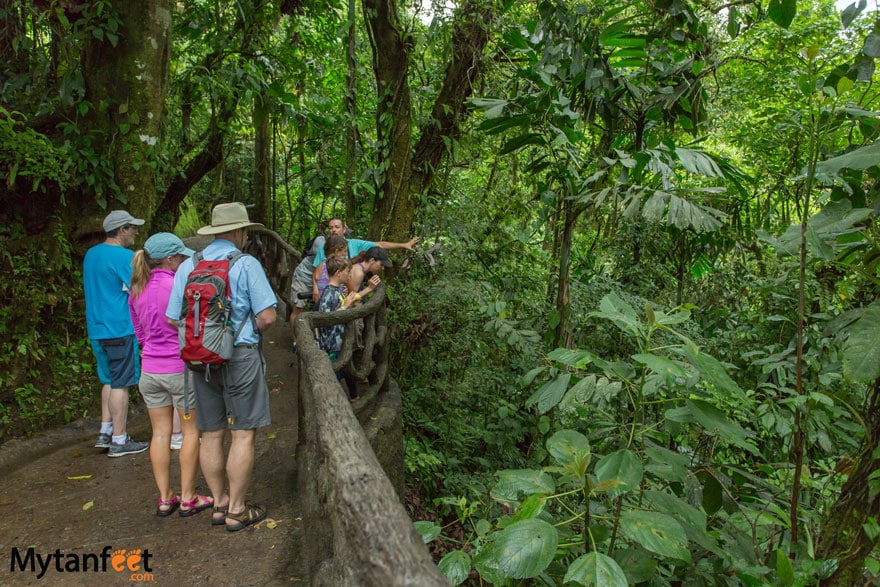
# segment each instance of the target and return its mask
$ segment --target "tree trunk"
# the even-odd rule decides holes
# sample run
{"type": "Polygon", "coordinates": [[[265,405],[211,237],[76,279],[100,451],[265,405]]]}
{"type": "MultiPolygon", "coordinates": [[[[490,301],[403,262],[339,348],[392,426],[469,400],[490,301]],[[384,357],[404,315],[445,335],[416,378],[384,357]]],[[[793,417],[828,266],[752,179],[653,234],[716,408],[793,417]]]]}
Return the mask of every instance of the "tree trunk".
{"type": "Polygon", "coordinates": [[[94,40],[84,54],[84,78],[86,82],[86,96],[92,107],[88,121],[93,129],[101,129],[104,142],[100,146],[112,164],[115,181],[120,191],[119,201],[106,201],[107,194],[99,194],[98,204],[109,209],[124,207],[136,216],[150,218],[155,202],[155,186],[156,150],[167,88],[172,12],[172,0],[120,0],[113,5],[120,13],[122,24],[116,47],[108,39],[94,40]],[[101,106],[106,103],[106,112],[101,106]]]}
{"type": "Polygon", "coordinates": [[[369,234],[374,240],[389,240],[408,233],[415,208],[415,202],[410,194],[412,105],[407,77],[411,39],[405,38],[399,20],[397,3],[393,0],[362,0],[367,30],[373,54],[373,68],[376,79],[377,93],[376,123],[379,149],[378,164],[382,172],[374,203],[374,215],[369,234]]]}
{"type": "Polygon", "coordinates": [[[274,229],[271,213],[271,179],[270,168],[271,152],[270,111],[268,94],[265,89],[254,98],[253,121],[255,135],[254,144],[254,174],[251,189],[251,200],[254,205],[253,210],[249,217],[253,221],[262,223],[266,226],[274,229]]]}
{"type": "Polygon", "coordinates": [[[840,495],[823,522],[817,542],[816,557],[821,560],[837,559],[839,564],[835,572],[820,585],[847,587],[863,583],[864,562],[875,546],[876,540],[865,532],[864,527],[870,518],[880,519],[880,493],[875,488],[876,480],[871,480],[876,471],[880,470],[880,459],[875,458],[874,453],[880,445],[880,378],[874,382],[873,389],[867,402],[866,434],[859,454],[851,473],[841,489],[840,495]]]}
{"type": "Polygon", "coordinates": [[[571,200],[565,199],[562,206],[563,210],[563,222],[561,230],[559,268],[557,286],[556,310],[559,316],[559,320],[554,337],[554,346],[559,347],[571,348],[573,342],[570,324],[570,305],[569,294],[570,262],[574,225],[579,212],[575,210],[571,200]]]}
{"type": "Polygon", "coordinates": [[[421,130],[421,136],[413,151],[411,147],[412,104],[407,77],[411,39],[404,36],[399,24],[397,6],[395,0],[363,0],[363,8],[373,56],[373,67],[377,82],[378,103],[376,117],[379,148],[378,164],[383,173],[374,202],[374,215],[368,236],[375,240],[403,241],[409,238],[420,195],[428,191],[439,163],[447,148],[446,139],[457,139],[461,122],[467,113],[466,102],[481,71],[481,58],[488,39],[488,27],[494,19],[494,13],[471,0],[456,12],[451,42],[452,58],[447,67],[443,84],[432,109],[432,117],[421,130]]]}
{"type": "Polygon", "coordinates": [[[0,57],[2,61],[0,65],[0,78],[9,80],[28,70],[25,52],[17,48],[16,40],[21,40],[26,34],[25,18],[26,10],[24,3],[10,0],[4,0],[0,13],[0,57]]]}
{"type": "MultiPolygon", "coordinates": [[[[203,140],[189,152],[183,152],[178,156],[187,162],[182,173],[177,175],[170,181],[153,217],[155,226],[161,230],[172,230],[179,217],[181,204],[192,188],[223,161],[226,155],[226,138],[230,132],[230,124],[237,114],[238,105],[246,86],[251,80],[246,76],[237,76],[226,93],[218,92],[211,106],[211,118],[203,140]]],[[[247,70],[245,61],[256,55],[261,44],[277,23],[280,13],[280,4],[278,0],[253,0],[238,3],[236,12],[238,19],[232,30],[240,32],[240,41],[234,52],[239,56],[238,70],[247,70]]],[[[221,56],[214,54],[208,61],[221,60],[221,56]]],[[[205,63],[204,67],[210,69],[214,66],[205,63]]]]}
{"type": "Polygon", "coordinates": [[[348,25],[346,49],[346,63],[347,67],[346,82],[346,91],[344,99],[346,113],[348,117],[346,127],[346,166],[345,183],[343,187],[345,206],[345,215],[347,223],[355,223],[358,215],[357,198],[354,189],[354,180],[357,164],[357,128],[356,124],[357,110],[357,72],[356,49],[356,0],[348,0],[348,25]]]}

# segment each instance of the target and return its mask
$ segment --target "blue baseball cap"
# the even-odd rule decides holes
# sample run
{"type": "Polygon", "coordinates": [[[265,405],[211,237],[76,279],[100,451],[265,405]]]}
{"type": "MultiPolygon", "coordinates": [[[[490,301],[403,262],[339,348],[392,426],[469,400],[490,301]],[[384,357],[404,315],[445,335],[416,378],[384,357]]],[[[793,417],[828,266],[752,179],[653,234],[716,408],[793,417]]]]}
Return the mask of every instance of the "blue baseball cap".
{"type": "Polygon", "coordinates": [[[189,257],[196,252],[185,246],[182,240],[174,234],[166,232],[161,232],[153,235],[148,238],[143,247],[151,259],[157,260],[179,254],[189,257]]]}

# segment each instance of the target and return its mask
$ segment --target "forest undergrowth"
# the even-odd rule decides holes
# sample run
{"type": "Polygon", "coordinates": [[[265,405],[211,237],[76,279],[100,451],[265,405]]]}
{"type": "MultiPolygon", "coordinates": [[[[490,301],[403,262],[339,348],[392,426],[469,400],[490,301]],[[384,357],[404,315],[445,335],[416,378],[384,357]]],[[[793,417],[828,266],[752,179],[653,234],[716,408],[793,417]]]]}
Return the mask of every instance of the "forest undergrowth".
{"type": "MultiPolygon", "coordinates": [[[[814,544],[859,446],[863,429],[858,412],[865,399],[863,387],[845,383],[841,375],[842,343],[835,337],[849,300],[815,276],[808,284],[815,300],[808,332],[805,396],[795,394],[793,303],[784,259],[756,259],[735,246],[703,275],[688,275],[685,304],[673,305],[676,277],[653,257],[636,267],[621,264],[628,242],[621,241],[616,256],[580,264],[571,294],[571,348],[554,348],[546,338],[554,317],[544,312],[548,274],[523,274],[516,255],[528,253],[531,267],[542,266],[540,251],[494,249],[490,242],[478,253],[494,260],[489,271],[468,256],[467,245],[450,243],[438,254],[436,267],[420,265],[399,284],[392,307],[396,330],[392,363],[404,393],[404,427],[410,510],[443,571],[455,583],[511,584],[530,576],[529,584],[589,583],[597,574],[612,584],[769,584],[814,584],[833,573],[835,562],[817,559],[814,544]],[[802,466],[798,517],[804,542],[791,542],[792,443],[798,411],[804,418],[807,454],[802,466]]],[[[866,574],[880,572],[876,558],[868,558],[866,574]]]]}

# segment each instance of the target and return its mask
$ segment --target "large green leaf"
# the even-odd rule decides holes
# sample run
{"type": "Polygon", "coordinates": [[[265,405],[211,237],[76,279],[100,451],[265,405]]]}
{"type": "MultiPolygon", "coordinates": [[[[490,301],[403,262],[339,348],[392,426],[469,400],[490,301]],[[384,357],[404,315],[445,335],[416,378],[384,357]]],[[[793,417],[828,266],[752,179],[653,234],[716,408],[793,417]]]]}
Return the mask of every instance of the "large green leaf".
{"type": "Polygon", "coordinates": [[[555,489],[555,484],[552,477],[543,471],[528,469],[515,469],[497,471],[498,481],[492,489],[492,498],[511,501],[516,501],[521,493],[530,494],[551,494],[555,489]]]}
{"type": "Polygon", "coordinates": [[[461,550],[456,550],[445,554],[438,564],[438,567],[441,572],[450,581],[451,585],[456,586],[464,582],[470,574],[471,566],[471,560],[467,553],[461,550]]]}
{"type": "Polygon", "coordinates": [[[719,546],[716,538],[707,531],[707,517],[704,511],[692,505],[681,498],[671,493],[657,490],[646,490],[644,495],[653,506],[659,511],[670,515],[676,518],[682,526],[689,541],[696,543],[705,549],[723,557],[723,551],[719,546]]]}
{"type": "Polygon", "coordinates": [[[709,177],[720,178],[724,175],[721,169],[712,157],[703,151],[692,149],[678,147],[674,150],[681,164],[687,171],[709,177]]]}
{"type": "Polygon", "coordinates": [[[546,444],[548,452],[562,466],[571,469],[573,473],[580,472],[580,476],[585,473],[591,457],[590,447],[588,439],[582,434],[573,430],[565,429],[555,433],[548,439],[546,444]]]}
{"type": "Polygon", "coordinates": [[[561,373],[556,377],[543,385],[530,396],[526,402],[526,406],[531,406],[537,404],[538,410],[540,414],[544,414],[557,405],[563,397],[567,389],[571,377],[571,373],[561,373]]]}
{"type": "Polygon", "coordinates": [[[614,323],[618,328],[631,335],[639,337],[643,337],[643,325],[639,320],[634,309],[629,304],[619,297],[615,292],[604,295],[599,306],[599,310],[590,314],[592,316],[608,319],[614,323]]]}
{"type": "Polygon", "coordinates": [[[645,47],[647,43],[645,36],[631,32],[629,24],[625,21],[618,21],[605,28],[599,35],[599,42],[606,47],[645,47]]]}
{"type": "Polygon", "coordinates": [[[805,237],[811,253],[814,257],[827,262],[833,260],[835,256],[835,252],[832,246],[819,236],[814,227],[808,223],[807,229],[805,237]]]}
{"type": "Polygon", "coordinates": [[[839,156],[819,162],[816,166],[817,173],[826,173],[833,174],[838,173],[843,169],[864,170],[874,166],[880,164],[880,141],[854,150],[839,156]]]}
{"type": "Polygon", "coordinates": [[[422,537],[424,543],[428,543],[437,538],[442,532],[440,525],[435,522],[429,521],[415,521],[414,525],[416,529],[422,537]]]}
{"type": "Polygon", "coordinates": [[[654,190],[651,195],[642,206],[642,215],[645,219],[656,222],[665,221],[666,224],[674,226],[680,229],[691,229],[701,232],[708,232],[716,229],[722,225],[719,218],[725,215],[720,211],[696,204],[678,196],[661,190],[654,190]]]}
{"type": "Polygon", "coordinates": [[[493,542],[480,550],[473,562],[482,575],[485,571],[492,575],[499,574],[504,577],[519,579],[536,577],[544,571],[553,560],[558,544],[558,533],[552,525],[540,519],[528,519],[513,523],[497,534],[493,542]]]}
{"type": "MultiPolygon", "coordinates": [[[[809,251],[815,255],[821,255],[820,246],[852,246],[852,243],[842,243],[838,240],[841,236],[861,231],[863,227],[859,224],[872,215],[874,210],[867,208],[853,208],[849,200],[844,199],[839,201],[828,203],[823,209],[808,220],[808,228],[814,232],[808,235],[809,251]],[[826,245],[818,245],[819,240],[823,241],[826,245]]],[[[777,240],[763,231],[757,231],[759,237],[773,245],[778,254],[791,256],[798,254],[801,240],[801,225],[792,225],[777,240]]]]}
{"type": "Polygon", "coordinates": [[[582,368],[594,360],[595,356],[588,351],[573,349],[557,348],[546,355],[548,359],[561,363],[564,365],[576,368],[582,368]]]}
{"type": "Polygon", "coordinates": [[[594,471],[599,485],[613,483],[613,494],[619,494],[637,488],[642,479],[644,471],[643,466],[638,456],[628,449],[622,449],[601,458],[597,463],[594,471]]]}
{"type": "Polygon", "coordinates": [[[654,577],[656,572],[657,562],[646,550],[637,545],[633,545],[629,548],[621,549],[617,549],[612,553],[615,560],[624,571],[625,575],[631,585],[641,584],[649,581],[654,577]]]}
{"type": "Polygon", "coordinates": [[[615,560],[603,554],[595,552],[591,552],[577,558],[569,567],[564,578],[564,583],[574,582],[589,587],[626,587],[628,583],[626,576],[621,568],[615,560]]]}
{"type": "Polygon", "coordinates": [[[724,366],[715,358],[699,350],[697,346],[690,341],[687,341],[683,348],[685,354],[690,362],[699,370],[703,380],[720,390],[741,399],[745,399],[745,393],[728,374],[724,366]]]}
{"type": "Polygon", "coordinates": [[[695,420],[711,435],[717,434],[721,440],[744,449],[758,457],[761,453],[755,446],[746,440],[755,435],[738,424],[729,420],[724,413],[706,401],[695,399],[687,400],[686,404],[695,420]]]}
{"type": "Polygon", "coordinates": [[[696,473],[696,477],[700,482],[702,486],[702,505],[707,514],[711,515],[717,512],[723,504],[723,489],[720,483],[714,475],[708,471],[704,470],[696,473]]]}
{"type": "Polygon", "coordinates": [[[645,449],[645,453],[647,457],[647,463],[644,469],[667,482],[674,482],[683,483],[687,480],[689,458],[688,456],[660,447],[650,447],[645,449]]]}
{"type": "Polygon", "coordinates": [[[490,134],[497,134],[517,127],[528,128],[531,122],[531,117],[527,115],[516,115],[514,116],[499,116],[495,118],[487,118],[478,126],[479,130],[490,134]]]}
{"type": "Polygon", "coordinates": [[[867,56],[874,58],[880,57],[880,36],[874,30],[867,35],[862,50],[867,56]]]}
{"type": "Polygon", "coordinates": [[[795,576],[793,566],[786,552],[782,548],[776,550],[777,558],[777,572],[779,584],[785,586],[795,585],[795,576]]]}
{"type": "Polygon", "coordinates": [[[631,510],[627,510],[621,515],[620,526],[623,533],[629,540],[658,555],[687,563],[691,563],[691,556],[687,546],[687,538],[684,530],[678,522],[670,516],[654,512],[631,510]]]}
{"type": "Polygon", "coordinates": [[[502,113],[504,108],[508,103],[508,101],[503,99],[489,98],[473,98],[468,101],[474,108],[484,111],[486,117],[490,119],[499,117],[502,113]]]}
{"type": "Polygon", "coordinates": [[[512,519],[513,522],[517,521],[537,517],[543,512],[548,499],[546,495],[540,494],[534,494],[524,498],[512,519]]]}
{"type": "Polygon", "coordinates": [[[841,12],[841,23],[844,28],[849,27],[852,22],[866,8],[867,4],[866,0],[859,0],[859,2],[854,2],[841,12]]]}
{"type": "Polygon", "coordinates": [[[530,145],[546,145],[546,141],[543,136],[537,133],[526,133],[510,139],[506,142],[498,154],[503,155],[508,154],[530,145]]]}
{"type": "Polygon", "coordinates": [[[783,28],[788,28],[796,15],[797,9],[797,5],[796,0],[771,0],[767,15],[778,25],[783,28]]]}
{"type": "Polygon", "coordinates": [[[606,403],[619,394],[622,388],[622,381],[612,381],[605,377],[598,377],[591,373],[573,385],[568,391],[559,405],[561,409],[570,408],[574,405],[599,402],[606,403]]]}
{"type": "Polygon", "coordinates": [[[874,382],[880,375],[880,303],[874,303],[866,309],[858,320],[848,327],[848,337],[844,351],[843,366],[844,376],[853,381],[866,382],[874,382]]]}
{"type": "Polygon", "coordinates": [[[686,373],[683,367],[679,364],[671,360],[664,357],[648,353],[642,353],[631,356],[634,360],[646,366],[653,372],[661,376],[668,383],[672,383],[675,379],[686,377],[686,373]]]}
{"type": "Polygon", "coordinates": [[[667,492],[656,490],[645,490],[644,495],[660,512],[679,517],[683,521],[699,528],[705,529],[707,524],[707,517],[704,511],[695,507],[681,498],[673,494],[667,492]]]}
{"type": "Polygon", "coordinates": [[[684,323],[691,318],[691,312],[687,309],[683,309],[670,314],[660,311],[655,311],[655,320],[657,324],[668,326],[684,323]]]}

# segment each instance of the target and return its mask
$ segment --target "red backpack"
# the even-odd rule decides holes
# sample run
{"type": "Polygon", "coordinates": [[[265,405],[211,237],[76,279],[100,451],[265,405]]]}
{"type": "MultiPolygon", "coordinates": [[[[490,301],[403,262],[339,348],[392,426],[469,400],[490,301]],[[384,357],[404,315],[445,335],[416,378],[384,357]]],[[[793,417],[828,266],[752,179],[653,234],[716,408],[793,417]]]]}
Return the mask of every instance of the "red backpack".
{"type": "Polygon", "coordinates": [[[234,333],[231,328],[232,301],[229,280],[229,274],[234,264],[244,253],[232,253],[222,260],[204,260],[201,251],[193,256],[194,269],[187,278],[184,290],[184,298],[178,328],[178,334],[181,351],[181,357],[190,368],[199,371],[209,370],[212,365],[219,367],[232,357],[234,339],[241,331],[246,321],[245,319],[234,333]]]}

